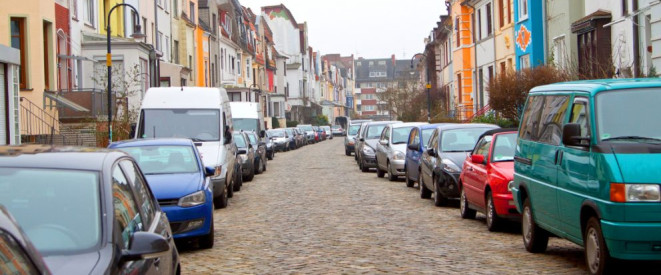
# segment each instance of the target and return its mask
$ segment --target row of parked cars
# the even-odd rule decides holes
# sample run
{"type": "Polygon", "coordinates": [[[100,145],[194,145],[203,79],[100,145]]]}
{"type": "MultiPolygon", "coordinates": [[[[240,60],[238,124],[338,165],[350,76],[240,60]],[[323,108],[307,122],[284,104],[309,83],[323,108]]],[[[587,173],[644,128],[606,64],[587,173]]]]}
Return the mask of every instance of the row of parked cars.
{"type": "Polygon", "coordinates": [[[661,260],[661,150],[661,131],[657,119],[661,82],[657,79],[616,79],[560,83],[537,87],[530,91],[521,118],[519,129],[504,129],[488,124],[446,124],[402,123],[398,121],[351,122],[345,140],[345,154],[354,156],[363,173],[374,167],[379,178],[387,174],[391,181],[403,176],[408,187],[418,184],[421,198],[434,198],[435,206],[444,206],[450,199],[459,200],[459,213],[462,218],[473,219],[478,211],[485,215],[487,228],[491,231],[497,230],[507,220],[521,222],[523,246],[531,253],[545,252],[549,237],[557,236],[583,246],[588,271],[592,274],[607,273],[616,260],[661,260]]]}

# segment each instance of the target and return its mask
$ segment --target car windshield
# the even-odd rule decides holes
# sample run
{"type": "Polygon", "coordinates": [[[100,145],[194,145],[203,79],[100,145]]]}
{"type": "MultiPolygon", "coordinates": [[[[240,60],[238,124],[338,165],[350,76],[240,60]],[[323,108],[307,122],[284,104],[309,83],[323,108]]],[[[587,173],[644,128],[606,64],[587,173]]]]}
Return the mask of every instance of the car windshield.
{"type": "Polygon", "coordinates": [[[403,144],[407,143],[409,135],[413,126],[409,127],[394,128],[392,132],[392,144],[403,144]]]}
{"type": "Polygon", "coordinates": [[[334,129],[338,130],[336,129],[340,129],[342,128],[338,125],[334,125],[330,128],[334,129]]]}
{"type": "Polygon", "coordinates": [[[183,109],[145,109],[142,116],[139,136],[143,138],[175,137],[188,138],[198,141],[219,141],[220,135],[220,120],[219,111],[211,109],[206,110],[202,109],[189,110],[183,109]]]}
{"type": "Polygon", "coordinates": [[[243,134],[234,134],[233,136],[234,140],[234,144],[235,143],[237,147],[242,148],[243,148],[247,147],[246,142],[244,138],[243,134]]]}
{"type": "Polygon", "coordinates": [[[252,133],[249,133],[247,134],[251,144],[255,145],[257,144],[257,140],[256,136],[252,133]]]}
{"type": "Polygon", "coordinates": [[[513,161],[516,146],[517,138],[517,133],[512,133],[510,134],[501,134],[496,136],[496,140],[493,146],[492,155],[492,162],[509,161],[513,161]]]}
{"type": "Polygon", "coordinates": [[[138,146],[134,147],[129,147],[117,148],[128,153],[138,162],[140,168],[145,175],[156,174],[194,173],[199,171],[199,166],[192,147],[188,146],[138,146]]]}
{"type": "Polygon", "coordinates": [[[244,118],[232,118],[233,128],[238,131],[240,130],[249,131],[257,131],[258,129],[259,121],[258,119],[244,118]]]}
{"type": "Polygon", "coordinates": [[[423,143],[422,144],[423,147],[426,147],[430,138],[434,131],[434,128],[429,128],[431,129],[423,129],[422,132],[423,143]]]}
{"type": "Polygon", "coordinates": [[[313,126],[305,125],[301,125],[303,126],[298,126],[298,128],[302,129],[304,131],[313,131],[315,130],[311,127],[313,126]]]}
{"type": "Polygon", "coordinates": [[[357,125],[352,125],[350,126],[348,131],[348,135],[355,135],[357,134],[359,129],[360,129],[360,125],[359,124],[357,125]]]}
{"type": "Polygon", "coordinates": [[[368,126],[366,136],[365,140],[366,139],[377,139],[380,137],[383,130],[386,126],[387,125],[383,124],[381,125],[372,125],[368,126]]]}
{"type": "Polygon", "coordinates": [[[76,254],[88,251],[99,244],[101,237],[101,219],[99,181],[98,173],[89,171],[54,169],[10,168],[0,168],[0,204],[4,205],[15,218],[39,252],[45,256],[51,255],[76,254]]]}
{"type": "Polygon", "coordinates": [[[658,102],[661,95],[658,89],[641,89],[637,90],[617,91],[604,92],[600,93],[596,96],[596,116],[598,136],[600,141],[605,141],[655,143],[656,144],[661,143],[661,127],[653,127],[653,125],[658,125],[658,117],[661,116],[661,110],[658,106],[658,102]]]}
{"type": "Polygon", "coordinates": [[[472,151],[479,136],[485,132],[488,128],[465,128],[463,129],[458,129],[446,130],[442,131],[441,136],[441,148],[440,148],[442,152],[465,152],[472,151]]]}
{"type": "Polygon", "coordinates": [[[272,137],[285,137],[285,132],[281,130],[271,130],[266,132],[272,137]]]}
{"type": "Polygon", "coordinates": [[[292,129],[285,129],[285,130],[289,136],[293,135],[294,133],[292,129]]]}

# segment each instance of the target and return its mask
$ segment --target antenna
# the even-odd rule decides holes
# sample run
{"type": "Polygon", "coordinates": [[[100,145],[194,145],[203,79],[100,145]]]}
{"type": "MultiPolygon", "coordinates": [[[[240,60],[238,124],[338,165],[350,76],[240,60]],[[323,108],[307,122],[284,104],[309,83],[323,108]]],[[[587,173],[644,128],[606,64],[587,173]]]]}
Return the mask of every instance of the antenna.
{"type": "Polygon", "coordinates": [[[156,138],[155,126],[153,126],[153,138],[156,138]]]}

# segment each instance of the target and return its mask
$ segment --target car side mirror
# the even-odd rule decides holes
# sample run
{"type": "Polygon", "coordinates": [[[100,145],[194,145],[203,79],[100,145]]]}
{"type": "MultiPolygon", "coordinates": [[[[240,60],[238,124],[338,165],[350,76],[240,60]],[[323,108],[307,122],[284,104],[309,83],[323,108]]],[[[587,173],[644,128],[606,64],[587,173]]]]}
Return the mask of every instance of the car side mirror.
{"type": "Polygon", "coordinates": [[[131,236],[129,248],[128,250],[123,250],[120,259],[120,263],[160,257],[166,255],[170,248],[169,242],[161,235],[149,232],[137,231],[131,236]]]}
{"type": "Polygon", "coordinates": [[[359,141],[363,142],[366,140],[364,138],[360,138],[359,141]]]}
{"type": "Polygon", "coordinates": [[[408,144],[407,148],[411,150],[415,151],[419,150],[419,145],[417,144],[408,144]]]}
{"type": "Polygon", "coordinates": [[[581,128],[580,124],[574,123],[570,123],[563,126],[563,131],[562,140],[564,145],[569,146],[578,146],[587,147],[590,141],[590,137],[581,137],[581,128]],[[587,143],[582,142],[587,140],[587,143]]]}
{"type": "Polygon", "coordinates": [[[237,153],[240,154],[246,154],[247,152],[247,150],[245,149],[239,149],[237,153]]]}
{"type": "Polygon", "coordinates": [[[208,166],[203,168],[206,168],[204,169],[205,173],[205,177],[210,177],[215,176],[216,172],[216,169],[213,167],[208,166]]]}
{"type": "Polygon", "coordinates": [[[248,148],[251,149],[253,148],[252,144],[248,144],[248,148]]]}
{"type": "Polygon", "coordinates": [[[224,145],[226,145],[232,142],[232,133],[230,132],[230,128],[229,126],[225,126],[224,137],[224,145]]]}
{"type": "Polygon", "coordinates": [[[265,136],[265,130],[260,130],[259,134],[260,138],[264,138],[265,136]]]}
{"type": "Polygon", "coordinates": [[[429,156],[435,157],[437,155],[434,149],[435,148],[431,148],[427,149],[427,152],[429,156]]]}
{"type": "Polygon", "coordinates": [[[483,155],[478,154],[474,154],[472,155],[471,156],[471,162],[477,164],[484,164],[485,162],[485,156],[483,155]]]}
{"type": "Polygon", "coordinates": [[[386,140],[382,140],[384,139],[380,140],[379,139],[379,143],[384,146],[388,146],[388,141],[386,140]]]}

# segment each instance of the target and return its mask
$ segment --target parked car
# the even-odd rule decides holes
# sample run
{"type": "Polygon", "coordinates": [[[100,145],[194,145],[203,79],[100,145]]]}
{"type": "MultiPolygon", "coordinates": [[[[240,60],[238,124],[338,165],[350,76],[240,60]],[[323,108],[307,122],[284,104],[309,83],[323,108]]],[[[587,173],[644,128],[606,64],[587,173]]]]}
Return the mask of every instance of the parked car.
{"type": "Polygon", "coordinates": [[[275,155],[275,148],[273,140],[270,135],[268,131],[263,131],[262,133],[263,137],[259,141],[263,140],[266,150],[266,155],[268,160],[273,160],[273,159],[275,155]]]}
{"type": "Polygon", "coordinates": [[[360,141],[359,147],[357,148],[359,167],[362,172],[368,172],[370,168],[376,168],[376,146],[383,130],[387,125],[395,123],[401,123],[401,121],[376,121],[374,122],[368,122],[363,125],[365,129],[360,131],[360,135],[358,136],[360,141]]]}
{"type": "Polygon", "coordinates": [[[394,181],[400,176],[404,176],[405,172],[404,168],[406,155],[405,156],[407,140],[412,129],[416,126],[422,125],[428,123],[420,123],[414,122],[412,123],[399,123],[387,125],[383,130],[376,146],[376,152],[377,176],[382,177],[387,173],[390,181],[394,181]]]}
{"type": "Polygon", "coordinates": [[[582,81],[554,84],[537,87],[530,91],[523,111],[514,159],[514,181],[511,187],[516,207],[522,214],[523,244],[529,252],[542,252],[546,249],[549,235],[555,235],[564,238],[584,247],[586,263],[590,273],[597,274],[607,271],[614,259],[641,260],[661,260],[658,246],[661,241],[661,217],[658,211],[661,207],[661,130],[658,119],[660,111],[661,82],[658,78],[650,79],[613,79],[582,81]]]}
{"type": "Polygon", "coordinates": [[[333,136],[332,131],[330,126],[320,126],[320,127],[324,132],[324,137],[327,139],[333,139],[333,136]]]}
{"type": "Polygon", "coordinates": [[[354,121],[356,120],[352,121],[346,132],[346,135],[344,139],[345,155],[349,156],[353,153],[355,152],[355,145],[356,141],[355,138],[361,125],[362,121],[354,121]]]}
{"type": "Polygon", "coordinates": [[[486,226],[491,232],[499,229],[504,219],[520,220],[520,215],[513,203],[512,193],[508,189],[508,184],[513,180],[514,168],[514,153],[516,145],[517,129],[494,129],[486,132],[479,138],[472,152],[464,162],[460,178],[460,212],[462,218],[474,218],[477,211],[486,214],[486,226]]]}
{"type": "Polygon", "coordinates": [[[323,132],[324,131],[320,129],[319,126],[312,126],[314,132],[315,142],[319,142],[323,140],[323,135],[322,137],[323,132]]]}
{"type": "Polygon", "coordinates": [[[300,129],[296,127],[293,127],[291,128],[295,135],[296,143],[297,144],[296,148],[299,148],[307,144],[307,138],[304,132],[300,129]]]}
{"type": "Polygon", "coordinates": [[[331,128],[331,132],[333,136],[344,136],[346,134],[345,129],[341,128],[343,127],[339,125],[332,125],[331,128]]]}
{"type": "Polygon", "coordinates": [[[354,160],[355,158],[357,164],[359,164],[359,149],[361,146],[361,145],[363,142],[360,137],[361,137],[363,131],[365,131],[366,127],[365,125],[369,122],[368,121],[360,123],[357,134],[356,135],[354,138],[355,143],[354,146],[354,160]]]}
{"type": "Polygon", "coordinates": [[[255,150],[255,156],[254,160],[255,174],[260,174],[266,171],[267,161],[266,147],[264,143],[259,141],[258,135],[254,132],[247,131],[246,133],[248,137],[249,142],[255,150]]]}
{"type": "Polygon", "coordinates": [[[233,139],[235,144],[237,148],[238,156],[241,160],[242,172],[242,179],[245,181],[250,181],[254,178],[255,172],[255,148],[251,144],[249,138],[245,132],[241,132],[235,131],[233,134],[233,139]]]}
{"type": "Polygon", "coordinates": [[[204,167],[198,151],[195,144],[190,139],[176,139],[142,139],[121,141],[110,144],[109,148],[122,150],[132,156],[136,161],[144,174],[148,184],[163,211],[167,214],[174,239],[186,239],[193,238],[197,240],[201,248],[212,248],[214,244],[213,201],[212,187],[209,178],[217,172],[214,167],[204,167]]]}
{"type": "Polygon", "coordinates": [[[313,128],[312,125],[308,124],[300,124],[296,126],[305,136],[306,144],[316,143],[315,132],[313,128]]]}
{"type": "Polygon", "coordinates": [[[29,274],[50,275],[51,273],[40,254],[9,212],[8,212],[4,206],[0,205],[0,249],[0,274],[29,274]]]}
{"type": "Polygon", "coordinates": [[[499,128],[498,126],[489,124],[479,124],[457,124],[443,125],[436,128],[433,132],[426,150],[421,157],[421,161],[420,182],[419,182],[421,198],[430,198],[433,191],[434,193],[434,202],[436,206],[441,206],[446,204],[448,199],[455,199],[459,197],[459,178],[464,161],[468,153],[472,151],[477,140],[483,133],[491,129],[499,128]]]}
{"type": "Polygon", "coordinates": [[[290,148],[290,144],[292,140],[291,140],[289,135],[286,130],[281,128],[279,129],[272,129],[267,131],[267,134],[269,138],[272,142],[274,146],[274,150],[279,151],[288,151],[290,148]]]}
{"type": "Polygon", "coordinates": [[[416,181],[419,183],[420,167],[420,162],[422,154],[426,149],[429,140],[434,130],[439,126],[450,123],[438,123],[434,124],[423,124],[412,128],[408,138],[406,147],[405,172],[406,187],[414,187],[416,181]]]}
{"type": "Polygon", "coordinates": [[[167,217],[153,195],[138,165],[131,156],[121,151],[97,148],[55,147],[40,145],[0,146],[0,201],[15,218],[44,259],[49,269],[56,274],[110,274],[125,273],[148,274],[180,274],[179,258],[167,217]]]}
{"type": "Polygon", "coordinates": [[[288,135],[287,140],[288,138],[288,149],[286,150],[290,150],[297,149],[299,146],[298,135],[296,130],[295,132],[295,128],[283,128],[287,135],[288,135]]]}

